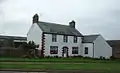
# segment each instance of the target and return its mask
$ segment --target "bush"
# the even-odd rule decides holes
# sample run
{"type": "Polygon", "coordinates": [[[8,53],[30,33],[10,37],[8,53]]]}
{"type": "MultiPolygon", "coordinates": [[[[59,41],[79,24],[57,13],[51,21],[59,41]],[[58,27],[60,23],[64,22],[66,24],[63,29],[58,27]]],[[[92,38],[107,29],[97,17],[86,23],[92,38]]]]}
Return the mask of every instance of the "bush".
{"type": "Polygon", "coordinates": [[[83,56],[79,55],[77,56],[68,56],[71,58],[83,58],[83,56]]]}
{"type": "Polygon", "coordinates": [[[32,58],[28,55],[23,55],[22,58],[32,58]]]}
{"type": "Polygon", "coordinates": [[[58,56],[54,56],[54,58],[58,58],[58,56]]]}
{"type": "Polygon", "coordinates": [[[94,59],[91,57],[82,57],[85,59],[94,59]]]}
{"type": "Polygon", "coordinates": [[[117,58],[113,57],[115,56],[111,56],[110,59],[112,59],[112,60],[117,58]]]}
{"type": "Polygon", "coordinates": [[[106,60],[105,56],[104,58],[103,56],[103,60],[106,60]]]}
{"type": "Polygon", "coordinates": [[[50,56],[45,56],[45,58],[50,58],[50,56]]]}
{"type": "Polygon", "coordinates": [[[100,60],[106,60],[106,58],[102,56],[100,56],[100,60]]]}

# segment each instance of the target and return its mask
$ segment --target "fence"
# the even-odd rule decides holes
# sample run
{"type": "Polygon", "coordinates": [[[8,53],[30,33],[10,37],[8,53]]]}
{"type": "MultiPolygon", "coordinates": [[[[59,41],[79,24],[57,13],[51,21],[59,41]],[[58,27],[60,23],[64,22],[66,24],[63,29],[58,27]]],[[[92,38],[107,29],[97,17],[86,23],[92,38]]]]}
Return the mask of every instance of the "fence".
{"type": "Polygon", "coordinates": [[[7,57],[20,57],[24,54],[24,50],[22,49],[15,48],[11,47],[0,47],[0,56],[7,57]]]}

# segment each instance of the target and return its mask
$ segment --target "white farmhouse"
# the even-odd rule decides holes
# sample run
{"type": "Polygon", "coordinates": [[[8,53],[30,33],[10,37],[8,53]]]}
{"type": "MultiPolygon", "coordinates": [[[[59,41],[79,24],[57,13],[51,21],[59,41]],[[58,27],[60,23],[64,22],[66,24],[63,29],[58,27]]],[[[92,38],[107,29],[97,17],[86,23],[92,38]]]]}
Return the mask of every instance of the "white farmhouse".
{"type": "Polygon", "coordinates": [[[105,57],[106,58],[110,58],[108,57],[112,56],[112,49],[107,43],[101,35],[93,35],[83,36],[75,27],[75,21],[70,22],[69,25],[64,25],[53,23],[39,21],[39,17],[36,13],[33,17],[33,23],[27,35],[27,41],[34,41],[35,43],[35,44],[39,45],[39,48],[36,48],[40,51],[39,54],[41,56],[58,56],[62,57],[75,56],[85,56],[89,57],[98,58],[101,56],[105,57]]]}

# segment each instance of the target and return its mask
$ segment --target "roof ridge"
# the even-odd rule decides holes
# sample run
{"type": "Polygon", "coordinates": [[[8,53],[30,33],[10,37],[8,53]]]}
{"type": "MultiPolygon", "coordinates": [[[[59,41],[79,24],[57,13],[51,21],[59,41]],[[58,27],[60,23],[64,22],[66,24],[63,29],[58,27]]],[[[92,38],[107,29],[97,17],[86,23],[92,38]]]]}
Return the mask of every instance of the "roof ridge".
{"type": "Polygon", "coordinates": [[[120,41],[120,40],[105,40],[108,41],[120,41]]]}
{"type": "Polygon", "coordinates": [[[4,35],[0,35],[0,36],[11,37],[25,37],[23,36],[16,36],[4,35]]]}
{"type": "Polygon", "coordinates": [[[60,34],[71,35],[82,36],[82,34],[75,28],[73,28],[68,25],[59,24],[55,23],[47,22],[40,21],[36,24],[42,29],[43,32],[51,33],[49,34],[56,32],[58,33],[56,34],[60,34]],[[52,31],[51,32],[51,30],[52,30],[52,31]],[[62,31],[63,31],[63,32],[62,33],[62,31]]]}
{"type": "Polygon", "coordinates": [[[92,34],[90,35],[82,35],[85,36],[99,36],[101,34],[92,34]]]}
{"type": "Polygon", "coordinates": [[[47,23],[55,25],[56,23],[56,25],[67,26],[68,27],[70,25],[65,25],[57,23],[48,22],[40,21],[38,22],[47,23]]]}

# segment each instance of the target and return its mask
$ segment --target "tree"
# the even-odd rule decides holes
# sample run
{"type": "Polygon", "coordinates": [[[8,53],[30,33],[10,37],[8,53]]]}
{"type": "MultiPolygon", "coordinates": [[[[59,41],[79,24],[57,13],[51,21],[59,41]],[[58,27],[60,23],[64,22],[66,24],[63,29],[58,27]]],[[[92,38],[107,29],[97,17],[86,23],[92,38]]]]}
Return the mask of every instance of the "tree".
{"type": "Polygon", "coordinates": [[[30,57],[36,57],[36,52],[37,50],[35,49],[39,47],[39,45],[37,45],[33,42],[35,41],[28,41],[30,42],[26,43],[23,44],[24,48],[25,54],[30,57]]]}

